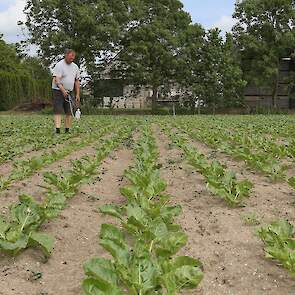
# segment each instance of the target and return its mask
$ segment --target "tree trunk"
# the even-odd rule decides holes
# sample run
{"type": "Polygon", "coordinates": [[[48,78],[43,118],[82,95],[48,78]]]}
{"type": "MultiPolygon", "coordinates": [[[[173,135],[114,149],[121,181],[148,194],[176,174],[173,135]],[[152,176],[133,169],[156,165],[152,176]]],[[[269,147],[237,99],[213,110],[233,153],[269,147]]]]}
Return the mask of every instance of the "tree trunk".
{"type": "Polygon", "coordinates": [[[152,102],[152,110],[155,110],[157,107],[158,91],[158,87],[153,87],[152,102]]]}
{"type": "Polygon", "coordinates": [[[278,59],[277,66],[277,72],[274,78],[274,81],[272,95],[272,104],[273,108],[276,108],[277,106],[277,101],[278,91],[279,83],[280,67],[280,62],[278,59]]]}
{"type": "Polygon", "coordinates": [[[275,78],[273,87],[272,96],[272,104],[273,108],[277,108],[277,98],[278,94],[279,80],[279,74],[277,74],[275,78]]]}
{"type": "Polygon", "coordinates": [[[214,117],[216,113],[216,105],[217,104],[213,103],[213,113],[214,117]]]}

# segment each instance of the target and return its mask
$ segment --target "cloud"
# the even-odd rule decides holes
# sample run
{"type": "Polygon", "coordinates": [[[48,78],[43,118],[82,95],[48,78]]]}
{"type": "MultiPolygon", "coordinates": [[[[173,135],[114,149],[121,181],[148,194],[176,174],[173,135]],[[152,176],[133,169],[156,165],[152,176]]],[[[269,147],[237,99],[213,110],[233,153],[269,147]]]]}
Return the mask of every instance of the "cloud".
{"type": "Polygon", "coordinates": [[[214,28],[217,27],[222,30],[223,33],[230,32],[235,24],[236,24],[236,20],[231,17],[233,16],[222,16],[213,26],[214,28]]]}
{"type": "Polygon", "coordinates": [[[18,21],[25,21],[25,16],[23,12],[26,2],[26,0],[13,0],[15,1],[10,1],[10,3],[9,7],[5,10],[4,11],[0,11],[0,33],[4,34],[4,38],[7,42],[11,42],[11,43],[19,41],[25,38],[23,34],[25,34],[17,24],[18,21]]]}

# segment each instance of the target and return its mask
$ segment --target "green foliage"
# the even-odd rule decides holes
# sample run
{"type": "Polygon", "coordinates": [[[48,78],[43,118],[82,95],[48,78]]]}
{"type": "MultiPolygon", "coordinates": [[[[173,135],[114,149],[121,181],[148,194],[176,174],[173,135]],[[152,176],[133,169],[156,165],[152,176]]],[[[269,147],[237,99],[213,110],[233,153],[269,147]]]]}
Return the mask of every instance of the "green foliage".
{"type": "Polygon", "coordinates": [[[40,61],[36,59],[31,58],[23,60],[18,56],[15,48],[13,45],[9,45],[4,42],[0,35],[0,83],[1,87],[0,96],[0,111],[8,110],[21,102],[39,99],[49,100],[51,94],[50,79],[49,71],[43,69],[40,65],[40,61]],[[39,75],[41,71],[42,75],[39,75]]]}
{"type": "Polygon", "coordinates": [[[31,38],[29,41],[40,46],[40,52],[49,65],[67,47],[75,49],[78,54],[78,63],[85,63],[88,73],[96,80],[101,79],[102,69],[109,69],[112,78],[126,80],[131,85],[152,86],[154,93],[154,101],[156,100],[159,87],[168,84],[175,80],[177,72],[177,66],[180,56],[176,53],[181,45],[180,36],[187,28],[191,21],[189,14],[183,10],[183,4],[178,0],[166,1],[162,0],[156,1],[133,1],[129,0],[119,1],[92,0],[86,2],[75,0],[67,0],[63,3],[49,0],[37,2],[29,0],[25,9],[27,17],[26,25],[31,34],[31,38]],[[60,30],[55,30],[57,25],[60,30]],[[81,37],[76,38],[77,34],[81,37]]]}
{"type": "Polygon", "coordinates": [[[51,92],[49,79],[43,80],[38,81],[33,79],[25,74],[21,74],[5,72],[0,72],[0,82],[1,86],[0,99],[0,111],[7,110],[12,108],[21,102],[30,101],[36,99],[43,98],[41,99],[49,100],[51,92]]]}
{"type": "Polygon", "coordinates": [[[243,98],[243,91],[246,83],[242,78],[242,72],[240,66],[239,59],[231,35],[227,33],[225,41],[222,36],[219,29],[213,29],[206,32],[198,25],[191,25],[186,34],[183,42],[182,53],[184,57],[184,63],[179,73],[182,76],[181,83],[191,96],[191,107],[194,108],[196,103],[213,109],[213,113],[217,108],[228,107],[236,107],[241,105],[243,98]]]}
{"type": "MultiPolygon", "coordinates": [[[[14,168],[8,176],[0,176],[0,191],[7,189],[13,182],[24,179],[32,175],[37,171],[46,166],[63,158],[71,153],[80,149],[92,143],[105,134],[115,125],[111,124],[109,126],[100,128],[99,130],[90,134],[87,134],[77,143],[75,139],[68,142],[62,148],[37,156],[31,158],[27,160],[16,160],[13,164],[14,168]]],[[[76,175],[67,175],[68,179],[64,179],[64,182],[71,181],[70,178],[76,175]]],[[[78,165],[82,165],[80,161],[76,161],[78,162],[73,162],[73,165],[77,165],[77,170],[79,169],[78,165]]],[[[48,174],[48,178],[52,180],[49,175],[48,174]]],[[[83,161],[87,161],[86,157],[83,161]]]]}
{"type": "Polygon", "coordinates": [[[272,91],[273,107],[276,107],[276,101],[278,93],[278,89],[280,65],[282,57],[290,57],[294,48],[295,35],[294,31],[295,9],[293,0],[284,0],[280,1],[274,0],[245,0],[236,5],[236,9],[234,16],[238,21],[234,28],[234,35],[241,52],[244,63],[243,67],[247,81],[252,82],[258,85],[271,87],[272,91]]]}
{"type": "Polygon", "coordinates": [[[17,255],[20,251],[25,249],[30,246],[37,246],[41,248],[46,256],[49,256],[53,249],[54,239],[48,235],[42,234],[37,232],[39,228],[44,222],[46,218],[45,208],[34,201],[30,196],[23,195],[19,197],[19,203],[10,207],[10,219],[0,217],[0,251],[3,251],[12,255],[17,255]]]}
{"type": "MultiPolygon", "coordinates": [[[[271,178],[272,181],[281,181],[285,179],[285,171],[287,170],[288,166],[281,162],[280,159],[288,156],[292,157],[292,145],[288,148],[283,145],[278,145],[273,139],[271,140],[263,136],[255,134],[251,136],[248,135],[249,131],[247,127],[236,126],[236,128],[230,125],[236,123],[227,121],[223,127],[223,121],[207,121],[199,124],[203,125],[195,127],[195,122],[175,125],[194,139],[199,140],[238,159],[243,161],[250,167],[262,172],[271,178]],[[235,128],[235,131],[228,131],[235,128]]],[[[257,132],[258,128],[255,128],[255,132],[257,132]]]]}
{"type": "Polygon", "coordinates": [[[272,223],[258,230],[258,235],[262,240],[264,242],[265,246],[266,257],[268,258],[277,260],[283,267],[287,269],[295,276],[295,247],[294,230],[292,225],[286,220],[281,220],[272,223]]]}

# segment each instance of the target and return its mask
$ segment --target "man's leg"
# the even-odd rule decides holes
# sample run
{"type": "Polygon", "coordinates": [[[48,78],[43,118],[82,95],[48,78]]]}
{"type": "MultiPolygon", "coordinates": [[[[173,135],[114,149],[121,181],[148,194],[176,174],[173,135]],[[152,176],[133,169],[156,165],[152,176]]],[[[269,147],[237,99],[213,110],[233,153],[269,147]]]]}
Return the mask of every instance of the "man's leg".
{"type": "Polygon", "coordinates": [[[54,116],[54,120],[55,128],[59,128],[60,130],[61,126],[61,119],[62,121],[61,116],[60,114],[55,114],[54,116]]]}
{"type": "Polygon", "coordinates": [[[65,132],[67,133],[69,132],[72,125],[72,112],[71,107],[69,102],[65,101],[64,104],[65,120],[65,132]]]}
{"type": "Polygon", "coordinates": [[[56,130],[56,133],[60,134],[61,123],[62,119],[63,105],[63,97],[61,92],[56,90],[53,90],[53,98],[54,116],[54,122],[56,130]]]}
{"type": "Polygon", "coordinates": [[[69,132],[70,127],[71,129],[72,123],[72,115],[66,114],[65,119],[65,126],[66,132],[69,132]]]}

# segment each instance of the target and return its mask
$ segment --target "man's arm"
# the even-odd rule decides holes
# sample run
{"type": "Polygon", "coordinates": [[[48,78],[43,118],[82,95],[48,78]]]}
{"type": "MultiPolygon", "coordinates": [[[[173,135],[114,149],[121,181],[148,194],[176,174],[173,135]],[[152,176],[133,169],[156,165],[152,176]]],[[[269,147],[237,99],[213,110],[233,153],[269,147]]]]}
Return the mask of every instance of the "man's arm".
{"type": "Polygon", "coordinates": [[[75,81],[75,88],[76,100],[79,105],[80,103],[80,82],[77,78],[75,81]]]}
{"type": "Polygon", "coordinates": [[[68,93],[61,82],[61,78],[56,76],[54,78],[56,84],[59,88],[63,94],[65,98],[66,97],[68,96],[68,93]]]}

